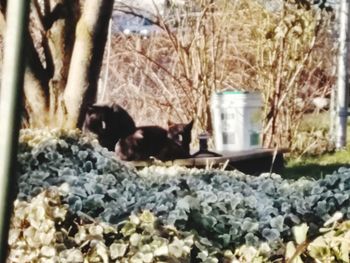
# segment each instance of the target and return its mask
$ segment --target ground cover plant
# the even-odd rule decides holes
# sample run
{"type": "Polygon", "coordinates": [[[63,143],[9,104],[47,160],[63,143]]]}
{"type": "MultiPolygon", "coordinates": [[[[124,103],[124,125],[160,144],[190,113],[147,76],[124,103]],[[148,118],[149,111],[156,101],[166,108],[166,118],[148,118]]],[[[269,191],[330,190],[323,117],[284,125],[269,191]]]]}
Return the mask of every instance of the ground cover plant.
{"type": "MultiPolygon", "coordinates": [[[[233,253],[242,246],[252,247],[260,251],[268,258],[278,257],[283,258],[286,251],[286,244],[294,240],[293,229],[303,223],[308,224],[307,240],[312,240],[320,234],[319,229],[337,212],[341,212],[345,220],[350,217],[349,203],[350,187],[350,169],[345,168],[317,180],[303,178],[295,181],[284,180],[278,175],[263,175],[254,177],[233,171],[205,170],[178,168],[151,167],[138,171],[129,168],[115,160],[112,154],[98,145],[96,141],[90,142],[91,138],[84,137],[79,131],[65,131],[22,130],[19,155],[18,190],[18,200],[29,201],[46,189],[66,183],[66,193],[62,198],[62,203],[71,214],[84,220],[108,223],[117,226],[133,215],[139,215],[148,210],[155,216],[160,224],[174,226],[178,231],[191,233],[198,242],[192,254],[200,262],[201,255],[199,250],[203,244],[213,248],[214,252],[224,254],[225,249],[233,253]]],[[[191,244],[187,236],[181,236],[191,244]]],[[[88,255],[84,249],[83,256],[88,255]]],[[[168,245],[175,240],[170,239],[168,245]]]]}
{"type": "MultiPolygon", "coordinates": [[[[101,262],[105,263],[113,261],[118,262],[233,262],[259,263],[268,262],[269,248],[263,244],[259,249],[244,245],[234,250],[219,250],[211,245],[211,241],[201,238],[193,232],[180,231],[173,226],[162,225],[153,214],[147,211],[137,215],[131,215],[127,220],[120,222],[118,226],[112,225],[92,219],[83,218],[70,213],[68,205],[62,202],[62,197],[67,194],[67,189],[65,184],[59,188],[52,187],[33,198],[30,202],[16,200],[9,235],[10,254],[6,262],[101,262]]],[[[342,260],[349,263],[349,243],[346,239],[350,233],[350,221],[339,223],[340,215],[336,214],[326,225],[320,234],[312,240],[307,239],[308,226],[303,224],[293,229],[295,241],[288,242],[285,255],[286,262],[303,262],[301,258],[317,260],[323,262],[330,262],[334,260],[342,260]]],[[[275,258],[274,262],[281,262],[283,258],[275,258]]]]}

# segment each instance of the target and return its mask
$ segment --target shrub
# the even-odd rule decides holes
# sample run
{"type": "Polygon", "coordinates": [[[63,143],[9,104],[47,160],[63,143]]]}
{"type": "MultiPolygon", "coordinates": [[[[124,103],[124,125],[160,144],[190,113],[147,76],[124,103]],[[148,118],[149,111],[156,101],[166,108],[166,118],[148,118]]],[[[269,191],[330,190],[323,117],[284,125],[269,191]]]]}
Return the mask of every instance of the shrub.
{"type": "MultiPolygon", "coordinates": [[[[121,262],[215,262],[223,261],[253,263],[271,262],[266,255],[270,248],[263,243],[260,248],[244,245],[235,250],[221,250],[213,246],[211,242],[191,232],[180,231],[172,226],[164,225],[150,212],[146,211],[138,215],[131,215],[128,220],[122,221],[116,226],[71,214],[68,209],[68,205],[62,202],[62,197],[67,194],[64,187],[51,187],[34,197],[30,202],[16,200],[13,213],[8,241],[9,245],[9,255],[7,262],[11,263],[18,262],[110,262],[114,260],[121,262]]],[[[272,262],[293,262],[293,258],[299,262],[309,262],[314,259],[320,262],[330,262],[335,260],[345,262],[349,261],[348,238],[350,226],[349,221],[339,222],[341,215],[337,212],[334,217],[325,224],[325,228],[320,229],[320,233],[312,240],[306,240],[306,234],[309,228],[305,223],[293,228],[295,242],[290,241],[286,246],[285,258],[280,257],[272,262]]]]}
{"type": "Polygon", "coordinates": [[[165,224],[175,225],[181,231],[192,231],[220,249],[238,247],[244,244],[257,247],[266,242],[275,251],[283,247],[283,243],[292,239],[292,228],[304,222],[309,225],[309,237],[317,236],[319,227],[337,211],[341,211],[346,218],[350,218],[350,169],[342,169],[317,181],[304,178],[294,181],[283,180],[279,175],[262,175],[257,178],[234,171],[204,170],[173,167],[149,167],[137,172],[116,161],[111,154],[97,145],[89,144],[86,137],[77,132],[67,132],[55,131],[51,133],[40,131],[22,130],[21,135],[21,146],[18,158],[20,167],[18,176],[19,188],[18,198],[29,200],[33,196],[52,185],[68,184],[69,190],[64,199],[71,211],[87,218],[97,218],[113,224],[118,224],[132,214],[149,210],[165,224]]]}
{"type": "MultiPolygon", "coordinates": [[[[190,253],[194,245],[195,236],[188,233],[181,233],[174,228],[160,225],[156,223],[156,218],[150,213],[146,211],[139,216],[133,215],[128,220],[121,222],[118,227],[95,221],[77,217],[70,214],[65,204],[61,203],[61,189],[51,188],[32,198],[31,202],[19,201],[15,202],[9,238],[10,251],[8,261],[21,263],[26,262],[102,262],[107,263],[113,260],[120,262],[164,262],[190,262],[190,253]]],[[[207,255],[206,259],[211,259],[207,255]]]]}

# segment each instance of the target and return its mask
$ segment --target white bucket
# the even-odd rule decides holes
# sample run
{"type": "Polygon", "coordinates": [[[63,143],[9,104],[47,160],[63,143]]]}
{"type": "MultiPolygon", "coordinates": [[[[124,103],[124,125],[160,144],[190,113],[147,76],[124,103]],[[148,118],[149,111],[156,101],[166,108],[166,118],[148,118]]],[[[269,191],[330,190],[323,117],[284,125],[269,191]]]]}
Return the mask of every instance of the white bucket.
{"type": "Polygon", "coordinates": [[[212,95],[211,100],[211,110],[214,135],[214,142],[217,151],[236,151],[253,149],[261,147],[261,124],[262,102],[261,94],[236,91],[223,91],[212,95]]]}

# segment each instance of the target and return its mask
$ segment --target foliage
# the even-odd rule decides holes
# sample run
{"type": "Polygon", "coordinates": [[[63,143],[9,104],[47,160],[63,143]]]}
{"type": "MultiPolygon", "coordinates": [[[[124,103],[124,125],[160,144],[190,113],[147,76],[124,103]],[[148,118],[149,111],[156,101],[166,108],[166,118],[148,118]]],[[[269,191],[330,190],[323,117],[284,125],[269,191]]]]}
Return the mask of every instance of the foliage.
{"type": "MultiPolygon", "coordinates": [[[[349,215],[347,200],[349,193],[349,170],[343,169],[336,173],[315,181],[302,178],[296,181],[290,181],[284,180],[277,176],[262,175],[258,177],[252,177],[245,175],[233,175],[227,172],[211,171],[192,171],[194,177],[188,177],[186,181],[189,191],[193,190],[190,197],[187,195],[178,200],[175,209],[169,213],[168,220],[174,220],[177,227],[183,228],[181,219],[187,221],[191,228],[195,228],[201,234],[218,241],[221,245],[230,244],[237,246],[244,243],[255,246],[263,241],[267,241],[271,247],[276,248],[281,245],[281,240],[290,240],[292,227],[302,222],[310,223],[310,235],[314,235],[316,230],[338,210],[343,212],[348,219],[349,215]],[[230,229],[229,234],[226,229],[230,229]]],[[[170,173],[166,168],[163,172],[157,173],[152,181],[170,173]]],[[[155,168],[155,172],[162,168],[155,168]]],[[[146,172],[148,178],[150,172],[146,172]]]]}
{"type": "Polygon", "coordinates": [[[33,199],[30,204],[17,200],[15,201],[8,242],[11,249],[8,258],[8,262],[32,262],[40,258],[44,263],[44,260],[54,256],[58,253],[57,249],[60,245],[57,241],[55,226],[61,223],[65,220],[67,213],[67,207],[61,205],[60,196],[48,191],[33,199]],[[57,248],[55,246],[57,242],[57,248]]]}
{"type": "MultiPolygon", "coordinates": [[[[238,263],[255,263],[272,262],[267,256],[270,252],[268,246],[264,243],[258,248],[252,246],[244,245],[235,250],[221,250],[217,248],[208,240],[204,239],[192,232],[180,231],[172,226],[162,224],[150,211],[145,211],[141,214],[137,215],[132,214],[128,219],[114,226],[91,218],[80,217],[71,213],[61,198],[67,194],[67,186],[63,184],[60,188],[52,187],[36,196],[29,202],[15,200],[8,242],[10,247],[7,263],[38,262],[108,262],[114,261],[121,262],[219,262],[223,260],[238,263]]],[[[285,261],[280,257],[273,262],[309,262],[302,260],[313,259],[322,262],[332,262],[336,261],[349,262],[349,248],[350,221],[341,222],[342,213],[336,213],[312,240],[307,240],[307,233],[309,228],[305,223],[293,228],[294,241],[286,243],[285,261]]]]}
{"type": "MultiPolygon", "coordinates": [[[[191,232],[178,231],[174,226],[164,225],[149,211],[145,211],[141,214],[137,215],[132,214],[127,220],[121,222],[117,225],[112,225],[89,218],[73,215],[68,209],[68,205],[62,202],[62,197],[67,194],[66,184],[59,188],[51,187],[33,198],[30,202],[15,200],[8,242],[10,249],[7,262],[11,263],[34,262],[110,262],[114,260],[118,262],[146,263],[157,262],[196,262],[217,263],[221,259],[231,260],[238,259],[259,260],[263,258],[256,249],[244,247],[234,253],[230,250],[222,251],[212,246],[211,241],[199,237],[191,232]],[[248,251],[255,251],[256,258],[254,254],[248,255],[248,251]]],[[[253,262],[267,262],[265,260],[253,262]]]]}
{"type": "Polygon", "coordinates": [[[44,130],[21,130],[21,141],[18,158],[20,175],[18,179],[19,191],[18,198],[24,198],[35,195],[51,185],[59,185],[67,182],[70,186],[70,195],[66,198],[72,210],[87,212],[91,215],[99,215],[107,221],[114,221],[110,217],[112,212],[117,210],[119,215],[130,211],[135,202],[144,195],[145,187],[139,186],[136,173],[117,162],[114,158],[113,154],[106,149],[99,146],[96,140],[91,145],[89,142],[92,138],[83,136],[79,130],[65,132],[61,130],[55,130],[51,132],[44,130]],[[103,213],[100,208],[104,202],[109,205],[103,207],[103,213]],[[103,200],[107,192],[108,200],[103,200]],[[119,200],[118,204],[113,200],[119,200]]]}
{"type": "Polygon", "coordinates": [[[346,262],[350,262],[349,256],[350,246],[349,240],[350,232],[350,221],[339,222],[335,220],[341,219],[341,214],[339,218],[335,218],[334,222],[327,224],[324,228],[320,229],[322,235],[316,238],[309,244],[306,252],[313,258],[321,262],[329,262],[333,261],[346,262]]]}
{"type": "MultiPolygon", "coordinates": [[[[10,252],[7,262],[19,263],[28,262],[102,262],[107,263],[112,261],[121,262],[147,263],[154,262],[192,262],[190,253],[195,245],[195,237],[189,233],[181,233],[172,227],[157,224],[156,219],[152,214],[146,211],[139,216],[133,215],[128,220],[121,222],[117,227],[104,223],[77,217],[69,213],[67,206],[61,202],[61,197],[63,189],[51,188],[33,198],[30,202],[20,201],[15,202],[9,237],[10,252]]],[[[208,248],[201,244],[202,254],[198,256],[205,262],[217,262],[214,257],[208,256],[208,248]]]]}
{"type": "Polygon", "coordinates": [[[330,95],[331,88],[334,83],[334,78],[331,72],[334,62],[335,53],[325,61],[315,61],[315,56],[322,52],[319,41],[323,41],[332,53],[334,49],[329,32],[331,15],[318,9],[300,9],[287,2],[283,6],[280,16],[271,17],[272,23],[256,30],[257,38],[258,61],[257,68],[258,82],[267,102],[265,107],[264,140],[266,146],[281,145],[292,148],[297,141],[298,127],[302,120],[303,115],[313,107],[313,98],[318,97],[326,97],[330,95]]]}
{"type": "Polygon", "coordinates": [[[69,132],[55,131],[51,133],[40,131],[22,130],[21,135],[21,145],[18,159],[20,168],[18,177],[19,187],[18,198],[27,199],[52,185],[68,184],[69,190],[64,200],[69,206],[71,211],[83,216],[101,219],[106,222],[117,224],[123,221],[131,214],[149,210],[165,224],[174,225],[181,231],[192,231],[218,248],[237,248],[244,244],[258,248],[263,242],[273,251],[277,251],[283,247],[283,242],[292,240],[292,227],[304,222],[309,225],[309,237],[316,236],[319,227],[337,211],[341,211],[346,218],[350,218],[350,169],[342,169],[319,180],[301,179],[294,181],[283,180],[280,176],[267,174],[256,177],[229,171],[191,169],[175,167],[168,168],[160,167],[148,167],[137,173],[116,161],[105,149],[87,143],[87,139],[78,132],[69,132]]]}
{"type": "Polygon", "coordinates": [[[309,227],[304,223],[293,228],[293,230],[295,241],[290,241],[286,246],[286,262],[289,263],[297,262],[299,263],[308,262],[313,259],[317,262],[350,262],[349,256],[350,246],[348,238],[350,234],[350,221],[342,221],[343,213],[337,212],[326,222],[323,227],[319,229],[319,234],[311,240],[306,238],[309,227]]]}
{"type": "Polygon", "coordinates": [[[333,140],[331,140],[332,136],[330,133],[330,115],[328,111],[323,113],[319,113],[305,114],[302,118],[301,122],[296,132],[295,141],[292,146],[290,155],[297,159],[305,158],[305,156],[320,156],[324,154],[333,152],[335,149],[335,145],[333,140]]]}

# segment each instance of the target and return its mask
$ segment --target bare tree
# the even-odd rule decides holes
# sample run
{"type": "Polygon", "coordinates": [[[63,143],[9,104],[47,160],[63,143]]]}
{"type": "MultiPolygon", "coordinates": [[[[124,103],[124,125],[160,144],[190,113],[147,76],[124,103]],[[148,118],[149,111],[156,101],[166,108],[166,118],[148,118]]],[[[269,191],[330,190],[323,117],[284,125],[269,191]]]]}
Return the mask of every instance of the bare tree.
{"type": "MultiPolygon", "coordinates": [[[[97,86],[97,82],[102,62],[104,48],[107,36],[108,26],[113,7],[114,0],[96,0],[92,1],[76,0],[33,0],[31,4],[30,23],[27,34],[27,60],[24,89],[25,100],[24,102],[28,125],[32,127],[53,127],[70,128],[81,127],[87,106],[95,101],[97,86]]],[[[0,24],[2,30],[6,23],[4,16],[6,9],[6,0],[0,0],[1,15],[0,24]]]]}

